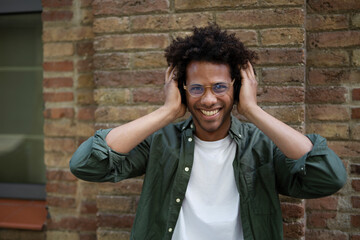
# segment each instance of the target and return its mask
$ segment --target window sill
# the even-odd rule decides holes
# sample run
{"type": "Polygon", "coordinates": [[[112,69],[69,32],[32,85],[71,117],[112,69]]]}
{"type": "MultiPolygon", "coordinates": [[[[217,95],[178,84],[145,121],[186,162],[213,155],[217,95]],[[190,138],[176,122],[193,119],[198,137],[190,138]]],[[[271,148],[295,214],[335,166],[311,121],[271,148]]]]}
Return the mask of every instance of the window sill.
{"type": "Polygon", "coordinates": [[[42,231],[46,220],[47,214],[46,205],[46,201],[30,200],[1,199],[0,200],[0,228],[22,229],[42,231]]]}

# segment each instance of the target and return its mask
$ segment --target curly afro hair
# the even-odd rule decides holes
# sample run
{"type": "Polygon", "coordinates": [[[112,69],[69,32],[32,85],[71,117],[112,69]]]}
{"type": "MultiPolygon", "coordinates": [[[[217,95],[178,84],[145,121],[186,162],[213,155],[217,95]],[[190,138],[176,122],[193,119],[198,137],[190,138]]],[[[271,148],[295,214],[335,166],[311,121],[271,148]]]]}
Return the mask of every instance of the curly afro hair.
{"type": "Polygon", "coordinates": [[[193,35],[182,38],[180,37],[176,38],[165,50],[165,55],[168,65],[171,65],[177,68],[176,76],[182,99],[182,103],[186,105],[186,94],[183,87],[186,83],[186,68],[191,61],[206,61],[214,63],[229,64],[230,69],[231,78],[235,80],[234,85],[234,102],[237,103],[239,99],[239,94],[241,83],[240,67],[244,67],[248,61],[252,63],[257,57],[256,53],[247,49],[246,49],[242,42],[236,38],[234,33],[230,34],[225,31],[222,31],[217,24],[211,24],[206,27],[193,29],[193,35]]]}

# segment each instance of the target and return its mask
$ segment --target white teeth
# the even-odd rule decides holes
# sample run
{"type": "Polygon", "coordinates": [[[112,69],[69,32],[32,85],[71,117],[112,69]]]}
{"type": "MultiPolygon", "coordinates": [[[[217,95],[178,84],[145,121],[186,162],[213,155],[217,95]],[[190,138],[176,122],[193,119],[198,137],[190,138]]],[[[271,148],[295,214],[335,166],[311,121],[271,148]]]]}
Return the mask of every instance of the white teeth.
{"type": "Polygon", "coordinates": [[[201,111],[204,115],[209,116],[214,115],[219,112],[218,108],[217,110],[209,111],[201,110],[201,111]]]}

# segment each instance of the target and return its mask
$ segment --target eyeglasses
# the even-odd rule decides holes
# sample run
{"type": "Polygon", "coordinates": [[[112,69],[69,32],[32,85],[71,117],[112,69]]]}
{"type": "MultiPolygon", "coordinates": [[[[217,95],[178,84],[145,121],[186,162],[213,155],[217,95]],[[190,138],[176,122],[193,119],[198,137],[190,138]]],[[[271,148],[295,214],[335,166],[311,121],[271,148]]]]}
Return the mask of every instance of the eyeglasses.
{"type": "Polygon", "coordinates": [[[230,83],[226,83],[222,82],[213,84],[209,86],[205,86],[200,84],[192,84],[189,86],[184,86],[184,89],[187,90],[192,97],[200,97],[204,95],[205,91],[206,88],[210,88],[213,94],[217,96],[223,96],[229,89],[233,84],[235,82],[233,81],[230,83]]]}

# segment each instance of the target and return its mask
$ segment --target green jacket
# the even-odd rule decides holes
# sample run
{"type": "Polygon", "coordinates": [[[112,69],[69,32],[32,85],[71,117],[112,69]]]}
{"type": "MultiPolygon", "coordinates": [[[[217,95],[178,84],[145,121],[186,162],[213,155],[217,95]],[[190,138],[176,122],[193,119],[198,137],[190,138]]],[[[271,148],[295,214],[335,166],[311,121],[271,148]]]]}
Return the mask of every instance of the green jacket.
{"type": "MultiPolygon", "coordinates": [[[[194,126],[190,117],[187,121],[171,124],[153,134],[127,154],[120,154],[110,149],[104,140],[110,129],[97,131],[95,135],[83,143],[74,154],[70,162],[70,168],[73,174],[83,180],[98,182],[116,182],[124,179],[139,176],[145,173],[143,187],[130,239],[140,240],[153,239],[151,240],[171,239],[173,231],[177,221],[181,205],[176,199],[184,199],[185,194],[193,163],[194,145],[194,126]]],[[[312,150],[298,160],[288,159],[274,144],[268,137],[252,124],[242,123],[233,116],[229,134],[235,141],[237,146],[236,156],[233,162],[236,183],[240,196],[240,207],[244,239],[283,239],[282,216],[278,194],[300,198],[315,198],[330,195],[338,191],[346,183],[346,172],[342,162],[333,151],[328,148],[325,139],[317,135],[307,135],[314,145],[312,150]]]]}

